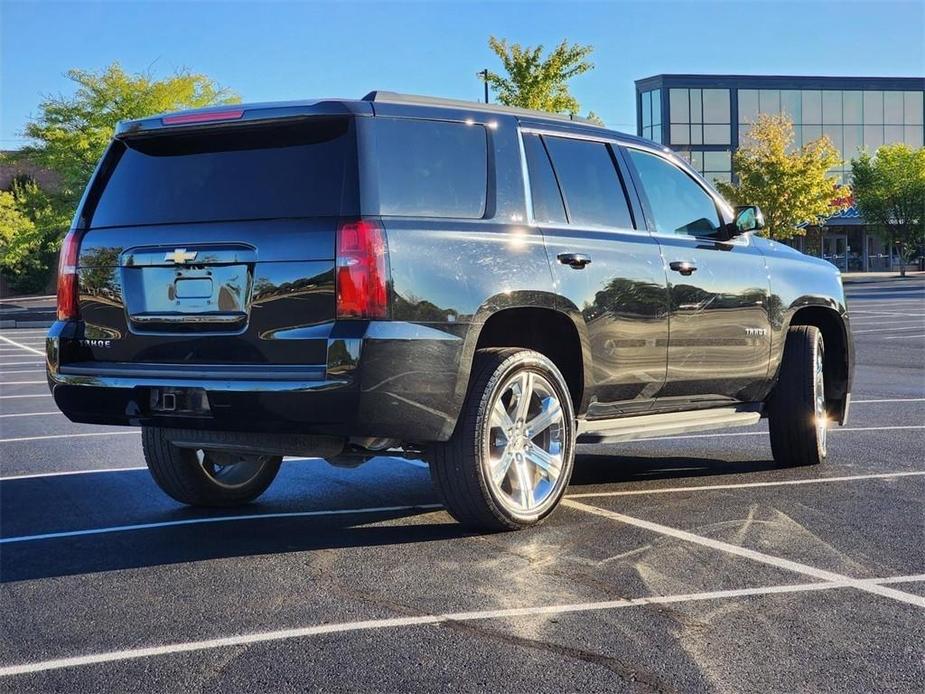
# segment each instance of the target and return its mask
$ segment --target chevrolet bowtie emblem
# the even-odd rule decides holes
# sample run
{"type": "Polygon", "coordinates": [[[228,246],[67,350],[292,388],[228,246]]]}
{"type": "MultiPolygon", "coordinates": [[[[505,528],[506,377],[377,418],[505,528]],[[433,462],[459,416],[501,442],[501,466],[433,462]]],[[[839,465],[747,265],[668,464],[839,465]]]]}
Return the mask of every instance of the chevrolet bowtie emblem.
{"type": "Polygon", "coordinates": [[[178,264],[184,264],[193,260],[197,257],[198,251],[191,251],[187,252],[185,248],[178,248],[173,251],[166,254],[165,257],[165,261],[169,261],[178,264]]]}

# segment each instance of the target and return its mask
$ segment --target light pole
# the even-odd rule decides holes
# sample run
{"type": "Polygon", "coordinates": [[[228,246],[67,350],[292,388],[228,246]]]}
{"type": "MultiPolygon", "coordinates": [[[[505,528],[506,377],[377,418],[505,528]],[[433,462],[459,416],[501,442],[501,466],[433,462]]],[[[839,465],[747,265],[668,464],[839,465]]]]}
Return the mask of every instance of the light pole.
{"type": "Polygon", "coordinates": [[[479,73],[483,76],[484,90],[484,95],[485,103],[488,104],[489,102],[489,92],[488,75],[489,71],[487,68],[479,73]]]}

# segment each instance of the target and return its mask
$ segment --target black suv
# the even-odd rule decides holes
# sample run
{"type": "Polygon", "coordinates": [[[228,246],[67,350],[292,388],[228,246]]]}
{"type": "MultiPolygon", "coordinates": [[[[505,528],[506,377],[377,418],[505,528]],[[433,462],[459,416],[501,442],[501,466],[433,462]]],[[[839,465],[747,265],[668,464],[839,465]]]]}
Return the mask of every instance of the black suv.
{"type": "Polygon", "coordinates": [[[686,163],[660,145],[583,122],[536,112],[374,91],[361,100],[325,100],[212,108],[123,122],[92,178],[61,252],[57,320],[47,341],[48,379],[57,405],[74,422],[142,426],[144,455],[155,480],[173,499],[194,505],[231,505],[251,501],[269,487],[284,455],[320,456],[340,465],[384,454],[424,457],[452,515],[477,528],[520,528],[543,520],[561,499],[572,470],[576,443],[599,443],[751,424],[767,416],[774,459],[782,465],[812,465],[826,459],[826,423],[846,421],[853,368],[852,343],[840,275],[831,265],[750,233],[762,228],[761,212],[752,206],[734,210],[686,163]]]}

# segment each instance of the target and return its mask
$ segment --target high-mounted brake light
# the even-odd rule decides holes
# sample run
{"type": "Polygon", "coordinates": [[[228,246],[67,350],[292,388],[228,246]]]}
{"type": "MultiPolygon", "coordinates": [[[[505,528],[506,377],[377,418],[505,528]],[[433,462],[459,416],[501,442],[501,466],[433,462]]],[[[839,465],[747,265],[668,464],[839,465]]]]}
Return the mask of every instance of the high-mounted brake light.
{"type": "Polygon", "coordinates": [[[216,121],[235,120],[240,119],[244,113],[244,109],[231,109],[231,110],[184,114],[163,117],[161,122],[165,125],[174,125],[196,123],[203,123],[216,121]]]}
{"type": "Polygon", "coordinates": [[[384,229],[376,222],[368,219],[341,223],[337,233],[336,270],[336,318],[378,319],[388,317],[388,287],[389,275],[388,252],[384,229]]]}
{"type": "Polygon", "coordinates": [[[74,230],[69,230],[63,241],[59,257],[59,262],[57,282],[57,320],[72,320],[79,317],[77,294],[77,266],[80,241],[80,235],[74,230]]]}

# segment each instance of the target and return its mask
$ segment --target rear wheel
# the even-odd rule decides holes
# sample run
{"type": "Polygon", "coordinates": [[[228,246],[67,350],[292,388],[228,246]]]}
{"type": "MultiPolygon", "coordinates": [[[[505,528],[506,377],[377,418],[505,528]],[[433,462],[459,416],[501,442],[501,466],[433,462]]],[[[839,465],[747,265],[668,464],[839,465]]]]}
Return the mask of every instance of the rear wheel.
{"type": "Polygon", "coordinates": [[[277,456],[242,455],[206,449],[180,448],[170,443],[161,429],[154,427],[142,427],[144,458],[155,481],[164,492],[181,503],[197,506],[232,506],[248,503],[262,494],[272,482],[279,469],[281,458],[277,456]]]}
{"type": "Polygon", "coordinates": [[[519,529],[539,523],[556,507],[568,483],[572,471],[574,454],[574,413],[567,385],[557,367],[541,353],[515,348],[493,348],[478,350],[464,407],[451,440],[435,446],[431,454],[431,473],[449,511],[459,522],[474,529],[487,530],[519,529]]]}
{"type": "Polygon", "coordinates": [[[788,331],[779,380],[768,406],[770,440],[774,459],[779,465],[790,466],[814,465],[824,462],[827,456],[827,430],[828,420],[825,396],[824,369],[824,345],[821,333],[815,326],[794,326],[788,331]]]}

